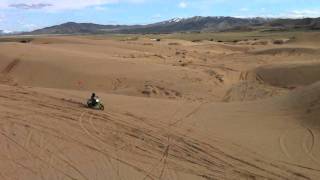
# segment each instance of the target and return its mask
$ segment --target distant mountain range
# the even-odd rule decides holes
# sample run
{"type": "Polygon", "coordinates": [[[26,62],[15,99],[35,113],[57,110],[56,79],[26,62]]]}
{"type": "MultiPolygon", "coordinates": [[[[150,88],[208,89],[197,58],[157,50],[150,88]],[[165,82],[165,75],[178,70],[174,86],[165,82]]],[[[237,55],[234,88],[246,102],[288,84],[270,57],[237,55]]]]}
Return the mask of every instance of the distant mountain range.
{"type": "Polygon", "coordinates": [[[213,32],[230,31],[253,30],[295,30],[299,29],[306,30],[320,30],[320,18],[287,19],[269,18],[246,18],[224,17],[203,17],[197,16],[190,18],[177,18],[157,23],[145,25],[104,25],[89,23],[80,23],[70,22],[29,32],[24,34],[94,34],[117,33],[141,34],[142,33],[163,33],[186,32],[213,32]]]}

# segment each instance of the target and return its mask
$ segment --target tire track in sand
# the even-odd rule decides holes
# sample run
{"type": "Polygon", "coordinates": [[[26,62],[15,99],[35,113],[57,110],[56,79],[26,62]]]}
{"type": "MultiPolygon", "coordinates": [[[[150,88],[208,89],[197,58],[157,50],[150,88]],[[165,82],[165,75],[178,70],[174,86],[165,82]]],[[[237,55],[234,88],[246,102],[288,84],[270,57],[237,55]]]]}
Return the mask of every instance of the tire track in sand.
{"type": "Polygon", "coordinates": [[[292,158],[287,148],[286,143],[285,141],[288,134],[291,130],[287,130],[286,132],[281,135],[279,139],[279,143],[281,150],[287,157],[287,158],[292,159],[292,158]]]}
{"type": "MultiPolygon", "coordinates": [[[[93,125],[92,119],[94,114],[91,114],[91,115],[86,111],[84,112],[82,112],[78,119],[79,120],[79,124],[83,131],[90,137],[94,140],[96,140],[104,146],[110,146],[104,142],[104,141],[100,139],[100,137],[94,135],[84,126],[83,121],[83,117],[86,115],[84,114],[88,114],[90,115],[88,120],[90,124],[95,130],[96,132],[96,133],[100,134],[100,132],[98,131],[96,131],[97,130],[93,125]]],[[[114,172],[118,172],[120,170],[114,167],[116,166],[113,164],[111,159],[109,158],[107,158],[107,159],[109,163],[109,164],[114,171],[114,172]]],[[[115,174],[119,177],[116,177],[121,180],[121,178],[118,173],[115,174]]],[[[119,159],[119,157],[116,158],[119,159]]]]}
{"type": "MultiPolygon", "coordinates": [[[[170,145],[170,136],[168,136],[168,145],[167,145],[161,158],[157,164],[153,166],[146,176],[142,179],[144,180],[149,177],[150,178],[151,178],[150,174],[157,168],[159,167],[162,162],[163,162],[163,165],[161,169],[160,174],[158,178],[161,180],[164,174],[165,170],[167,166],[167,160],[169,155],[170,145]]],[[[186,115],[179,119],[171,123],[171,122],[169,123],[168,128],[168,134],[171,134],[171,128],[175,126],[179,123],[184,121],[186,119],[190,117],[194,114],[206,103],[203,103],[201,104],[195,108],[190,112],[186,115]]],[[[179,110],[178,110],[172,115],[175,116],[178,114],[179,110]]],[[[175,117],[171,118],[174,119],[174,118],[175,117]]]]}
{"type": "Polygon", "coordinates": [[[316,137],[312,129],[306,127],[302,127],[300,128],[290,129],[285,132],[280,136],[279,141],[280,147],[282,152],[290,159],[294,159],[288,149],[286,142],[288,141],[288,137],[289,133],[302,133],[298,131],[303,131],[303,138],[302,142],[300,142],[300,146],[305,154],[313,161],[318,164],[320,165],[319,159],[314,156],[313,151],[315,145],[316,139],[316,137]]]}
{"type": "Polygon", "coordinates": [[[43,163],[51,167],[58,172],[69,178],[73,180],[78,180],[78,179],[69,174],[66,173],[58,168],[57,168],[53,165],[44,160],[37,155],[34,154],[28,150],[20,144],[5,133],[1,131],[0,130],[0,134],[4,137],[9,141],[16,145],[18,147],[31,156],[35,159],[37,159],[41,161],[43,163]]]}
{"type": "MultiPolygon", "coordinates": [[[[146,125],[149,123],[143,123],[138,119],[127,116],[122,116],[118,119],[102,112],[97,113],[92,111],[88,111],[88,114],[93,114],[96,121],[101,121],[106,125],[112,127],[117,126],[127,137],[126,142],[138,141],[145,144],[145,147],[134,147],[134,149],[127,150],[130,154],[140,152],[144,158],[146,154],[144,150],[147,150],[158,157],[165,155],[168,142],[167,138],[170,137],[170,145],[169,158],[166,163],[179,172],[190,174],[208,179],[224,179],[226,173],[231,173],[236,176],[253,179],[310,179],[305,175],[283,166],[277,164],[270,160],[264,160],[264,157],[259,157],[250,153],[242,155],[243,157],[229,153],[219,144],[214,144],[206,140],[185,136],[181,133],[172,131],[169,135],[167,131],[160,131],[165,128],[162,124],[152,127],[146,125]],[[173,163],[173,161],[178,163],[173,163]]],[[[72,136],[67,132],[50,126],[45,128],[49,130],[51,134],[69,142],[102,154],[134,168],[136,170],[144,174],[147,172],[145,166],[141,167],[133,162],[127,162],[123,159],[114,157],[112,153],[108,152],[107,149],[102,149],[96,145],[93,145],[84,138],[80,138],[83,134],[80,128],[80,132],[77,131],[79,139],[72,136]]],[[[73,110],[73,115],[67,115],[58,121],[63,125],[74,126],[75,124],[67,122],[72,120],[84,127],[90,134],[96,135],[88,123],[88,122],[82,122],[86,113],[79,109],[73,110]],[[74,115],[78,116],[81,112],[78,122],[74,115]]],[[[50,107],[42,107],[29,109],[38,113],[40,108],[49,112],[56,111],[57,115],[53,114],[53,118],[57,118],[57,116],[67,112],[57,109],[55,110],[50,107]]],[[[70,114],[71,109],[68,106],[61,103],[62,109],[68,109],[70,114]]],[[[165,177],[150,175],[155,179],[162,178],[162,179],[169,178],[165,177]]],[[[19,100],[26,100],[19,97],[19,100]]],[[[39,124],[45,126],[49,124],[39,124]]],[[[75,128],[79,130],[80,126],[75,128]]],[[[152,161],[148,158],[148,162],[152,161]]],[[[40,130],[45,130],[41,128],[40,130]]]]}
{"type": "Polygon", "coordinates": [[[20,59],[15,59],[7,65],[2,71],[1,73],[5,75],[9,74],[21,61],[20,59]]]}
{"type": "Polygon", "coordinates": [[[313,151],[315,144],[316,140],[315,139],[315,135],[312,130],[313,129],[307,128],[306,129],[308,133],[309,134],[306,134],[304,139],[302,143],[302,145],[304,152],[308,155],[311,160],[312,160],[316,163],[320,165],[320,161],[314,156],[313,151]],[[311,143],[310,147],[308,147],[307,142],[309,138],[310,140],[310,138],[307,137],[310,136],[311,138],[311,143]]]}

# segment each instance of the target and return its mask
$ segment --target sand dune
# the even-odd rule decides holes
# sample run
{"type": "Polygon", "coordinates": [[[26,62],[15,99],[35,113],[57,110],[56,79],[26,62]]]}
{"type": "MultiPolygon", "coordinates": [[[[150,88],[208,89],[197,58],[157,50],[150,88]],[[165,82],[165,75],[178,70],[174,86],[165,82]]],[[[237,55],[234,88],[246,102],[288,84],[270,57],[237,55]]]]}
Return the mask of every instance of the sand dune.
{"type": "Polygon", "coordinates": [[[318,44],[310,39],[311,43],[298,39],[287,44],[275,45],[271,43],[264,45],[240,44],[209,42],[192,42],[170,39],[155,42],[145,38],[130,40],[118,40],[110,38],[84,36],[66,37],[37,37],[29,43],[9,42],[0,44],[0,119],[0,154],[1,158],[0,171],[1,179],[43,180],[68,179],[90,180],[120,179],[177,179],[181,180],[196,179],[277,179],[316,180],[320,178],[320,122],[320,68],[317,50],[310,50],[310,44],[318,44]],[[92,91],[97,93],[105,103],[106,110],[101,112],[87,109],[83,105],[92,91]],[[293,46],[302,48],[292,50],[293,46]]]}
{"type": "Polygon", "coordinates": [[[255,71],[258,77],[264,82],[274,86],[285,87],[293,87],[306,86],[314,83],[318,81],[319,81],[320,73],[320,64],[318,63],[300,63],[296,64],[286,64],[260,67],[255,71]]]}

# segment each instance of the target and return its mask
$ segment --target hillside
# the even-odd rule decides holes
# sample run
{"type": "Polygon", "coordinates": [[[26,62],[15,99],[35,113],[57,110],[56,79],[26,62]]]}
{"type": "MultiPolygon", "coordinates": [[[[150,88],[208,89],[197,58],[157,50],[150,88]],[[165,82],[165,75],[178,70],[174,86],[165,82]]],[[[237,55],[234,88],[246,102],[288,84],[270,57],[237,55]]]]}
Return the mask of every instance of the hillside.
{"type": "Polygon", "coordinates": [[[71,22],[41,29],[25,34],[93,34],[116,33],[124,33],[128,34],[143,33],[163,33],[186,32],[200,32],[198,31],[207,32],[211,32],[249,30],[312,30],[320,30],[320,18],[290,19],[280,19],[258,18],[245,18],[223,17],[204,17],[196,16],[196,17],[181,19],[178,18],[162,22],[146,25],[135,25],[131,26],[125,25],[101,25],[89,23],[77,23],[71,22]]]}
{"type": "MultiPolygon", "coordinates": [[[[113,25],[102,25],[90,23],[79,23],[69,22],[63,24],[45,28],[33,31],[32,34],[92,34],[104,32],[115,31],[126,28],[129,26],[113,25]]],[[[133,28],[137,26],[135,26],[130,27],[133,28]]]]}

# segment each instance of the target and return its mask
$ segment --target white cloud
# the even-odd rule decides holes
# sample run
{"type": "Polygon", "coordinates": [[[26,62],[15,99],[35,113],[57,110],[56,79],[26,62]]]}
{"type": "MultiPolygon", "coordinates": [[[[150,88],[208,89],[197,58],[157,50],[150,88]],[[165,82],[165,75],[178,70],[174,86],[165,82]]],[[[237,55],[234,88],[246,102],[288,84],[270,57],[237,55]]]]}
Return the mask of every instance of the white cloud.
{"type": "Polygon", "coordinates": [[[292,18],[296,18],[311,17],[320,17],[320,9],[318,10],[305,9],[303,10],[295,10],[288,13],[287,16],[292,18]]]}
{"type": "Polygon", "coordinates": [[[34,24],[23,24],[23,27],[29,31],[31,31],[39,28],[39,26],[34,24]]]}
{"type": "Polygon", "coordinates": [[[159,19],[163,18],[161,14],[156,14],[152,16],[152,19],[159,19]]]}
{"type": "Polygon", "coordinates": [[[241,7],[240,11],[246,12],[250,10],[247,8],[242,8],[241,7]]]}
{"type": "Polygon", "coordinates": [[[100,11],[106,11],[108,9],[105,7],[101,6],[97,6],[96,5],[95,10],[100,11]]]}
{"type": "Polygon", "coordinates": [[[46,4],[42,3],[36,4],[30,4],[20,3],[18,4],[10,4],[9,6],[13,8],[22,9],[41,9],[43,8],[53,6],[50,4],[46,4]]]}
{"type": "Polygon", "coordinates": [[[2,30],[2,32],[6,34],[11,33],[13,33],[13,31],[7,30],[2,30]]]}
{"type": "Polygon", "coordinates": [[[296,19],[303,18],[313,18],[320,17],[320,8],[319,10],[313,9],[314,10],[308,9],[304,9],[300,10],[295,10],[282,13],[278,14],[272,14],[264,15],[263,17],[280,18],[298,18],[296,19]]]}
{"type": "Polygon", "coordinates": [[[189,5],[185,2],[180,2],[178,6],[181,8],[185,8],[189,5]]]}
{"type": "Polygon", "coordinates": [[[141,3],[145,1],[146,0],[16,0],[13,2],[10,0],[0,0],[0,9],[8,8],[29,9],[37,9],[58,10],[63,10],[82,9],[88,7],[96,6],[100,6],[108,4],[125,2],[130,3],[141,3]]]}
{"type": "Polygon", "coordinates": [[[24,31],[31,31],[39,28],[41,26],[35,25],[37,24],[28,23],[22,20],[17,20],[15,23],[24,31]]]}

